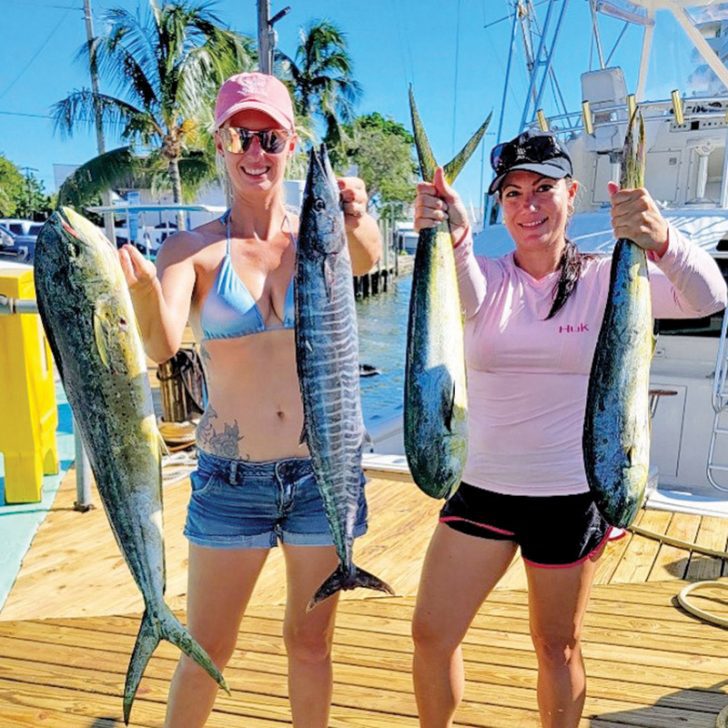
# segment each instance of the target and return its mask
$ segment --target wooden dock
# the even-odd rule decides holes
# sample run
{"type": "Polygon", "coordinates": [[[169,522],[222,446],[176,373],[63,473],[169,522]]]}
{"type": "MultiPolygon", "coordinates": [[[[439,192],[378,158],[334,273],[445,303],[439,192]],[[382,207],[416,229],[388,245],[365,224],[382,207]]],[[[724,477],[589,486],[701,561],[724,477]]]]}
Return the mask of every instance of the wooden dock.
{"type": "MultiPolygon", "coordinates": [[[[121,700],[125,671],[140,619],[141,602],[100,508],[83,514],[72,510],[75,486],[73,470],[66,475],[51,512],[39,530],[0,618],[0,727],[99,728],[121,725],[121,700]]],[[[689,580],[728,579],[725,564],[631,534],[607,547],[602,557],[584,631],[589,686],[583,727],[612,728],[619,726],[714,728],[717,715],[727,706],[728,644],[725,630],[700,623],[675,606],[675,595],[689,580]]],[[[377,597],[363,591],[347,592],[341,602],[335,640],[335,686],[330,727],[383,728],[418,725],[410,678],[411,645],[409,626],[422,558],[440,507],[409,482],[370,472],[370,532],[357,543],[357,563],[391,582],[397,597],[377,597]]],[[[536,665],[530,642],[524,571],[518,558],[478,616],[464,644],[468,684],[456,725],[501,728],[539,726],[535,697],[536,665]]],[[[281,550],[273,550],[243,623],[237,650],[226,673],[233,695],[221,694],[208,726],[251,728],[290,725],[281,630],[284,595],[281,550]]],[[[169,603],[184,616],[186,545],[180,533],[190,486],[186,479],[164,487],[169,603]]],[[[168,683],[177,658],[177,649],[166,643],[159,647],[145,674],[132,714],[131,726],[161,727],[168,683]]],[[[638,518],[642,526],[723,550],[728,540],[728,520],[644,510],[638,518]]],[[[705,608],[728,615],[724,598],[709,592],[699,600],[705,608]]]]}
{"type": "Polygon", "coordinates": [[[388,291],[391,280],[397,277],[410,274],[414,266],[414,256],[407,254],[398,254],[390,249],[386,258],[380,259],[377,263],[368,273],[354,277],[354,290],[357,297],[364,298],[388,291]]]}

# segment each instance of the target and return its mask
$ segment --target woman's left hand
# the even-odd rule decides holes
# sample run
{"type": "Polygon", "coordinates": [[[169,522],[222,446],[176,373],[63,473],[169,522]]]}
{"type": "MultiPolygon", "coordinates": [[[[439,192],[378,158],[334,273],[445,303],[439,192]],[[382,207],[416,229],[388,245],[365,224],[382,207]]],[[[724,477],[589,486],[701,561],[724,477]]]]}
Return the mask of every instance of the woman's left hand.
{"type": "Polygon", "coordinates": [[[365,183],[359,177],[343,177],[337,179],[345,218],[345,224],[347,229],[355,229],[359,224],[362,218],[367,213],[368,197],[366,190],[365,183]]]}
{"type": "Polygon", "coordinates": [[[611,218],[614,234],[616,239],[624,238],[632,241],[646,250],[660,251],[665,245],[668,239],[668,225],[648,191],[644,188],[620,189],[618,184],[614,182],[608,182],[608,189],[612,203],[611,218]]]}

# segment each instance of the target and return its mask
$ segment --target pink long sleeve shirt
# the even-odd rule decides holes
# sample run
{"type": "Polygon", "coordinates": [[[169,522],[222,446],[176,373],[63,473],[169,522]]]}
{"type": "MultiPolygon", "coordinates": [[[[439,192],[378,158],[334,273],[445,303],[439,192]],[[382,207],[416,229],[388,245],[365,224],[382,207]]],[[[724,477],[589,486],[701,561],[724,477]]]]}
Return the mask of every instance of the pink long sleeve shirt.
{"type": "MultiPolygon", "coordinates": [[[[516,265],[513,253],[497,259],[475,257],[470,237],[454,249],[462,305],[465,313],[465,351],[467,364],[469,444],[463,480],[474,486],[505,494],[544,496],[574,494],[588,491],[582,455],[582,433],[590,368],[608,294],[611,257],[597,257],[585,262],[578,284],[563,307],[553,318],[545,321],[552,304],[552,291],[560,275],[558,271],[537,280],[516,265]]],[[[656,318],[686,318],[706,316],[726,306],[726,284],[711,255],[686,240],[671,227],[669,247],[663,257],[649,263],[653,313],[656,318]]]]}

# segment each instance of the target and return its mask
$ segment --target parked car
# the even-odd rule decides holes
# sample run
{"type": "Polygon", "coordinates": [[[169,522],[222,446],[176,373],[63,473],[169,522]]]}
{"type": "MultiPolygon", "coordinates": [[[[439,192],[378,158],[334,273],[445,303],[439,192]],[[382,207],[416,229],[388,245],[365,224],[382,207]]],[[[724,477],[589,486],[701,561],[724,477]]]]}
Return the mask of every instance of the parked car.
{"type": "Polygon", "coordinates": [[[0,252],[4,249],[10,248],[14,246],[15,242],[15,237],[8,229],[1,225],[0,226],[0,252]]]}
{"type": "Polygon", "coordinates": [[[24,219],[6,218],[0,218],[0,225],[1,225],[15,235],[20,237],[29,236],[36,238],[43,224],[43,223],[24,219]]]}
{"type": "Polygon", "coordinates": [[[36,240],[43,223],[28,220],[9,218],[0,218],[0,227],[3,232],[0,238],[0,249],[5,256],[10,256],[22,261],[32,261],[34,255],[36,240]]]}

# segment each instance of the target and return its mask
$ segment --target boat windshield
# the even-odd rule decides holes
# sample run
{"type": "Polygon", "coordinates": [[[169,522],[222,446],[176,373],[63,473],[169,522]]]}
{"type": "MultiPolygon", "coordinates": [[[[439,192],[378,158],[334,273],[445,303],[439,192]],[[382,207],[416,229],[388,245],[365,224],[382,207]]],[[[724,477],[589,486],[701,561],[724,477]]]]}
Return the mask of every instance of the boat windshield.
{"type": "Polygon", "coordinates": [[[661,5],[651,0],[597,0],[597,8],[601,14],[631,26],[629,34],[633,40],[629,51],[625,48],[625,53],[616,52],[614,58],[624,69],[629,90],[637,89],[637,66],[635,55],[634,33],[640,28],[652,34],[643,100],[669,99],[672,89],[678,89],[684,97],[723,95],[726,89],[688,34],[702,38],[724,64],[728,58],[728,2],[718,2],[707,5],[698,3],[682,2],[673,11],[656,9],[661,5]],[[683,26],[678,18],[682,18],[683,26]]]}

